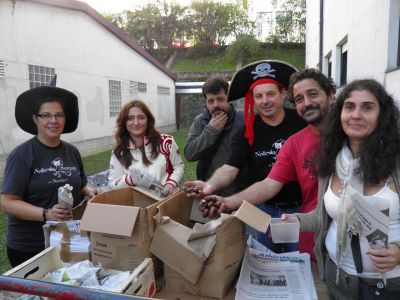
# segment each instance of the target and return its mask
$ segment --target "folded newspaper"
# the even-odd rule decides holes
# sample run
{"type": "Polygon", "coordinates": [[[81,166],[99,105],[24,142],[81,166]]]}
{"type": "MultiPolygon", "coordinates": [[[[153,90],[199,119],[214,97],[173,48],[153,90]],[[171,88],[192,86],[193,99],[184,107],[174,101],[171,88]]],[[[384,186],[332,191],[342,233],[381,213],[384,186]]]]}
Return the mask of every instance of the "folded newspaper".
{"type": "Polygon", "coordinates": [[[135,166],[130,166],[129,169],[130,174],[135,185],[139,187],[142,187],[157,195],[159,197],[165,197],[166,193],[165,187],[162,183],[152,176],[147,172],[146,171],[135,166]]]}
{"type": "Polygon", "coordinates": [[[314,285],[309,254],[305,253],[300,254],[296,252],[277,254],[261,244],[253,238],[249,236],[238,282],[236,286],[236,294],[235,299],[240,300],[253,299],[279,299],[308,300],[317,300],[317,293],[314,285]]]}

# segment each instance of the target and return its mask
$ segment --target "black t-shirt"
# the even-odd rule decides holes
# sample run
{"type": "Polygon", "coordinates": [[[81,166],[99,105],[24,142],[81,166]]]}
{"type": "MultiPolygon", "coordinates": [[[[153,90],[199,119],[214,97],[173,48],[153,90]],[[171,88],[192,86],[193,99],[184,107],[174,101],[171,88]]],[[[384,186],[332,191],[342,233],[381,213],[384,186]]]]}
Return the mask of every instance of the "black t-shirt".
{"type": "MultiPolygon", "coordinates": [[[[58,147],[49,147],[43,144],[35,137],[12,150],[8,158],[4,175],[3,187],[1,192],[5,194],[10,194],[22,197],[23,200],[35,206],[46,208],[50,208],[58,203],[58,188],[66,184],[70,184],[73,188],[72,192],[74,200],[74,206],[78,204],[81,200],[81,191],[88,181],[84,173],[82,160],[79,151],[72,145],[62,141],[58,147]]],[[[8,221],[7,243],[10,248],[22,251],[41,251],[44,247],[43,222],[22,220],[9,214],[8,221]]]]}
{"type": "MultiPolygon", "coordinates": [[[[307,125],[305,121],[297,115],[296,110],[285,108],[285,116],[282,122],[276,126],[271,126],[264,123],[258,113],[255,117],[254,125],[254,143],[250,146],[247,139],[244,136],[244,129],[242,128],[240,132],[236,132],[232,137],[231,152],[227,164],[235,167],[239,169],[247,165],[250,185],[256,182],[265,180],[277,158],[279,151],[288,137],[304,128],[307,125]]],[[[270,204],[277,203],[301,203],[301,190],[298,182],[292,182],[285,185],[279,193],[273,198],[266,202],[270,204]]]]}

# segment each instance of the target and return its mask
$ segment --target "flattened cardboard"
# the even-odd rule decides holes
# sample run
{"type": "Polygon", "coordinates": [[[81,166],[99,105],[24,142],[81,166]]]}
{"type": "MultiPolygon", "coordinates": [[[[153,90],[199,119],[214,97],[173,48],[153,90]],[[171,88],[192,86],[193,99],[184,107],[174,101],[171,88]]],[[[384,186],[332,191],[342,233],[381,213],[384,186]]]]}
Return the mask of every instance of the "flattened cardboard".
{"type": "MultiPolygon", "coordinates": [[[[92,245],[92,261],[96,263],[100,263],[105,267],[120,270],[132,270],[142,262],[145,257],[153,257],[148,248],[156,226],[153,217],[157,211],[158,199],[154,199],[151,194],[142,191],[132,187],[125,188],[107,191],[96,196],[89,201],[81,221],[81,230],[89,231],[92,245]]],[[[159,269],[155,261],[155,269],[159,269]]]]}
{"type": "Polygon", "coordinates": [[[271,218],[268,214],[264,212],[252,204],[244,200],[241,205],[237,211],[232,214],[251,227],[263,233],[267,231],[271,218]]]}

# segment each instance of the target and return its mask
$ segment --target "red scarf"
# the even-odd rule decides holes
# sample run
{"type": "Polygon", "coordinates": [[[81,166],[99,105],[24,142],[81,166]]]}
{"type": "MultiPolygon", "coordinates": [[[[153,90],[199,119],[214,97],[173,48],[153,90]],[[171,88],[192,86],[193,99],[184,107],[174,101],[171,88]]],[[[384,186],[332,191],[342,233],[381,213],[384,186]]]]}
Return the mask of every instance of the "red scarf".
{"type": "Polygon", "coordinates": [[[275,84],[280,87],[285,88],[285,86],[275,80],[267,78],[263,78],[263,79],[256,80],[250,87],[246,93],[245,97],[244,110],[244,118],[246,129],[245,133],[245,137],[248,139],[249,145],[253,145],[254,139],[254,130],[253,126],[254,122],[254,105],[253,90],[255,86],[262,84],[266,84],[270,83],[275,84]]]}

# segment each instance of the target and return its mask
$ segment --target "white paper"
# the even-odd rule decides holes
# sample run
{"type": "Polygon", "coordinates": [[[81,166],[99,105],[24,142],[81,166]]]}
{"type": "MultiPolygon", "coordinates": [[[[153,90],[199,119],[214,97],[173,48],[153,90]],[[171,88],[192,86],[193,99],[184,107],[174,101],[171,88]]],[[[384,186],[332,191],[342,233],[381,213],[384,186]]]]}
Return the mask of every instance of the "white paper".
{"type": "Polygon", "coordinates": [[[306,253],[300,254],[296,252],[290,253],[277,254],[259,243],[250,236],[248,240],[245,255],[243,260],[239,279],[236,288],[237,289],[235,299],[239,300],[254,299],[269,299],[318,300],[313,280],[309,254],[306,253]]]}

